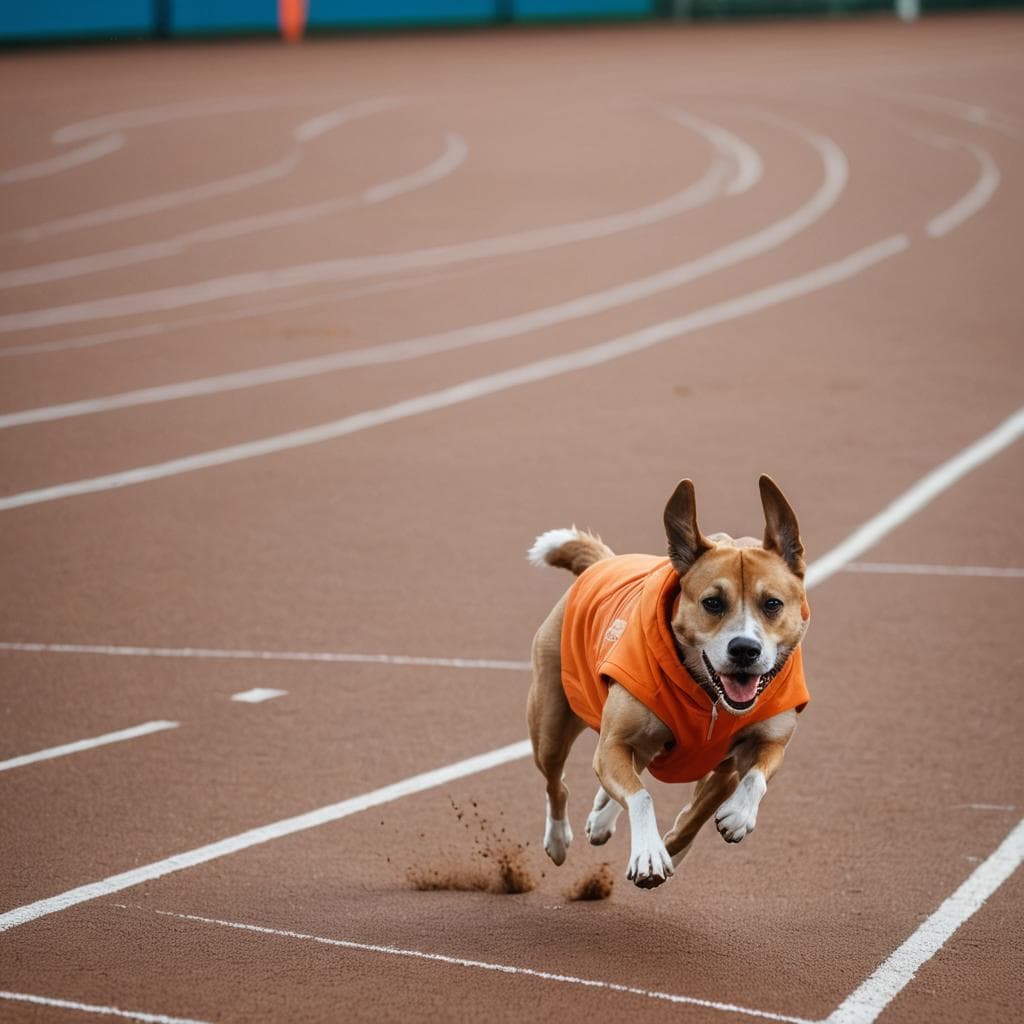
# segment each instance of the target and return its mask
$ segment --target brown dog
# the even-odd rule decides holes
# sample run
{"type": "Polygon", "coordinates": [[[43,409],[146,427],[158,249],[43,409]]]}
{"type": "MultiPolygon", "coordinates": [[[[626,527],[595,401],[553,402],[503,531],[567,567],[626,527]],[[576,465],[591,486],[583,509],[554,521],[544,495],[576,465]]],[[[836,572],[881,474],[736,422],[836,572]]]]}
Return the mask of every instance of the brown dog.
{"type": "Polygon", "coordinates": [[[533,677],[527,712],[535,762],[547,781],[546,852],[557,865],[564,862],[572,837],[562,770],[573,742],[588,724],[600,732],[593,765],[600,783],[585,829],[592,845],[607,842],[624,807],[630,816],[631,852],[627,876],[644,889],[664,883],[688,851],[700,827],[714,813],[718,830],[728,842],[738,842],[754,829],[758,807],[808,699],[799,646],[810,618],[803,585],[805,562],[796,517],[781,491],[768,476],[759,480],[766,526],[763,540],[702,535],[697,525],[693,484],[680,482],[664,510],[669,558],[640,555],[616,556],[598,537],[578,530],[554,530],[539,536],[529,554],[530,562],[568,568],[579,578],[540,626],[533,643],[533,677]],[[663,781],[697,782],[692,798],[663,839],[659,833],[651,799],[639,776],[646,768],[663,781]]]}

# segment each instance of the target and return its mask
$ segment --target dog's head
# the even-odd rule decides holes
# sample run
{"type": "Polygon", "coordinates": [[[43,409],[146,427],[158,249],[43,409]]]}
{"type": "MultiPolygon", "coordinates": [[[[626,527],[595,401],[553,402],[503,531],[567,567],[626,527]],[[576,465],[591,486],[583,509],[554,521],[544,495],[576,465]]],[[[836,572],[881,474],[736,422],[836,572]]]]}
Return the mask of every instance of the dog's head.
{"type": "Polygon", "coordinates": [[[748,537],[735,540],[724,534],[702,535],[697,524],[693,482],[682,480],[667,504],[664,516],[671,560],[680,577],[681,594],[670,624],[691,675],[710,693],[717,694],[726,708],[735,715],[747,715],[801,640],[807,628],[809,612],[804,589],[804,551],[795,514],[778,486],[766,475],[759,481],[765,524],[763,543],[748,537]]]}

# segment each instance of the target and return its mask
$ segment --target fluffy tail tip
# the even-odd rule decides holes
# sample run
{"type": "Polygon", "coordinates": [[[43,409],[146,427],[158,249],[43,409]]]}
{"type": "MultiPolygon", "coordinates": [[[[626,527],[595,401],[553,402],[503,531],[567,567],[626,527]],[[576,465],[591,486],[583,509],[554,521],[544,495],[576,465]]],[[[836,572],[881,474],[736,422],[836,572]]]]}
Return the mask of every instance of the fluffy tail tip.
{"type": "Polygon", "coordinates": [[[527,557],[530,564],[539,567],[552,564],[549,560],[549,556],[568,542],[579,539],[581,533],[574,527],[553,529],[538,536],[528,552],[527,557]]]}

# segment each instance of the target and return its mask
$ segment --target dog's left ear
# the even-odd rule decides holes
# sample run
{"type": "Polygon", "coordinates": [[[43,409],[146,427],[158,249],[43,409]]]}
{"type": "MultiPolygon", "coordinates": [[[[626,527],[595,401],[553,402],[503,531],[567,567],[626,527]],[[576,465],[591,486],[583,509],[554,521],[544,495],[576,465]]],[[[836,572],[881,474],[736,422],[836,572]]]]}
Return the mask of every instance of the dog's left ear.
{"type": "Polygon", "coordinates": [[[805,572],[804,550],[799,534],[799,527],[795,514],[784,495],[772,479],[766,475],[762,475],[759,480],[759,486],[766,524],[763,545],[765,549],[778,553],[785,561],[793,573],[802,579],[805,572]]]}

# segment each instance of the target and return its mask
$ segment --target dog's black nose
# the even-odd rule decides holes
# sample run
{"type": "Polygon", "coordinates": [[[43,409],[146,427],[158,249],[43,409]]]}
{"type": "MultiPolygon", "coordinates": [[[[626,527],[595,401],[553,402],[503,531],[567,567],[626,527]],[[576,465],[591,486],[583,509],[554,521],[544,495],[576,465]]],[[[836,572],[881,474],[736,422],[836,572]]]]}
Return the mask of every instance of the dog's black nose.
{"type": "Polygon", "coordinates": [[[735,637],[728,643],[727,650],[730,657],[737,666],[747,666],[754,662],[761,654],[762,648],[757,641],[746,637],[735,637]]]}

